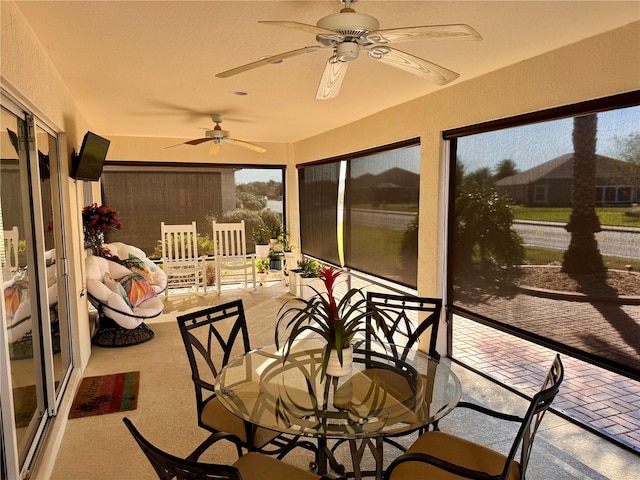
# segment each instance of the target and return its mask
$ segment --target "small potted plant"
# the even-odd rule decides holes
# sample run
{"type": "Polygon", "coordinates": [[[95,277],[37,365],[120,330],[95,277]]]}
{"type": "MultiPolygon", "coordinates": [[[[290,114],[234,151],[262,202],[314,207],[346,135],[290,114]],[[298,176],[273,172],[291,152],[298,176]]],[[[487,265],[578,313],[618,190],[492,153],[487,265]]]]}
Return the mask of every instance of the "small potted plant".
{"type": "Polygon", "coordinates": [[[290,243],[289,238],[289,234],[285,231],[281,237],[280,242],[284,256],[284,263],[285,275],[287,275],[292,266],[296,264],[296,255],[293,251],[296,247],[290,243]]]}
{"type": "Polygon", "coordinates": [[[268,255],[268,259],[270,260],[270,268],[273,270],[282,270],[282,253],[276,246],[275,248],[271,248],[268,255]]]}
{"type": "Polygon", "coordinates": [[[270,248],[269,242],[270,240],[270,232],[264,227],[254,228],[252,232],[252,237],[254,241],[255,245],[255,252],[257,258],[267,258],[269,254],[270,248]]]}
{"type": "Polygon", "coordinates": [[[307,299],[314,295],[317,291],[322,291],[324,287],[323,283],[320,279],[321,264],[314,260],[307,258],[297,261],[297,268],[290,271],[290,280],[289,289],[291,294],[303,299],[307,299]]]}
{"type": "Polygon", "coordinates": [[[261,284],[263,284],[267,281],[268,277],[268,273],[270,266],[270,260],[267,258],[256,258],[255,262],[258,275],[258,279],[261,284]]]}
{"type": "Polygon", "coordinates": [[[306,300],[296,299],[294,306],[289,306],[289,302],[280,309],[276,326],[275,337],[275,344],[279,349],[281,329],[286,328],[288,336],[283,346],[285,359],[288,355],[292,345],[301,334],[309,330],[327,341],[322,364],[322,375],[341,376],[349,372],[351,368],[354,336],[360,332],[366,332],[368,328],[367,315],[371,315],[371,334],[382,343],[376,329],[385,333],[387,329],[381,309],[367,301],[365,294],[360,289],[351,288],[338,302],[335,297],[334,292],[335,281],[342,272],[328,267],[320,269],[320,276],[326,291],[320,292],[306,300]]]}

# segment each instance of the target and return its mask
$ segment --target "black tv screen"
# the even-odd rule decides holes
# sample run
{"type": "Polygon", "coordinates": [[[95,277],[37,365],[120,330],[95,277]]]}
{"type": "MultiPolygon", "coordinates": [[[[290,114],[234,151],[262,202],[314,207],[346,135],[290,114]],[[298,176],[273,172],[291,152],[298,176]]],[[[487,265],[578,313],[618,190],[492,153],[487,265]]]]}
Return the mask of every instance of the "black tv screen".
{"type": "Polygon", "coordinates": [[[104,163],[110,143],[110,141],[91,132],[87,132],[84,138],[79,155],[74,157],[73,165],[72,178],[77,180],[94,181],[98,181],[101,175],[104,163]]]}

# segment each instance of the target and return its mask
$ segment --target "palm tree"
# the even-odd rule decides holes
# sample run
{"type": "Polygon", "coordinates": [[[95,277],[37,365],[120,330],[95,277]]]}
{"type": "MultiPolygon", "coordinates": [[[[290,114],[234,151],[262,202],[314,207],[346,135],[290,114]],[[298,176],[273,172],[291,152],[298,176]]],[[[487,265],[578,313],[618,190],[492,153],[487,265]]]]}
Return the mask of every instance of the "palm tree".
{"type": "Polygon", "coordinates": [[[562,271],[568,273],[601,273],[606,271],[594,234],[602,230],[595,209],[596,134],[597,128],[597,114],[574,117],[573,140],[574,149],[573,170],[573,199],[572,212],[568,223],[564,228],[571,233],[570,245],[563,255],[562,271]]]}

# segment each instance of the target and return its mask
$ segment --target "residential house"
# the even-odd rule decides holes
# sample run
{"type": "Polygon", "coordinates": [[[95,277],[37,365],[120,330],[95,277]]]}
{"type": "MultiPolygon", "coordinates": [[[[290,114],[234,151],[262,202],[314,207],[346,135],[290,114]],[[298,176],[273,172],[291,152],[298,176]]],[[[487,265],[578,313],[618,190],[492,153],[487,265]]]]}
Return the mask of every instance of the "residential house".
{"type": "MultiPolygon", "coordinates": [[[[514,203],[532,207],[569,207],[572,201],[571,197],[574,169],[573,154],[566,154],[514,175],[500,179],[495,184],[498,191],[511,197],[514,203]]],[[[595,175],[596,195],[596,204],[602,206],[628,206],[639,201],[640,188],[640,165],[630,162],[613,159],[600,155],[596,155],[596,171],[595,175]]]]}

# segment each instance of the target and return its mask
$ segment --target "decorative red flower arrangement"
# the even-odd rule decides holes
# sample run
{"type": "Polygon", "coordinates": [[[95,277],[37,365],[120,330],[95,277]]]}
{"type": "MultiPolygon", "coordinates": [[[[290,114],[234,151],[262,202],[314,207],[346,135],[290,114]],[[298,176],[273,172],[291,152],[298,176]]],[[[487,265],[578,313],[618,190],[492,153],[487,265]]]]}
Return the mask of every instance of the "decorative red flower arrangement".
{"type": "Polygon", "coordinates": [[[95,203],[90,205],[85,206],[82,211],[83,226],[83,230],[85,237],[85,247],[94,249],[94,253],[100,254],[104,250],[102,246],[104,243],[107,233],[114,229],[122,229],[122,224],[115,218],[118,212],[105,206],[99,206],[95,203]]]}

